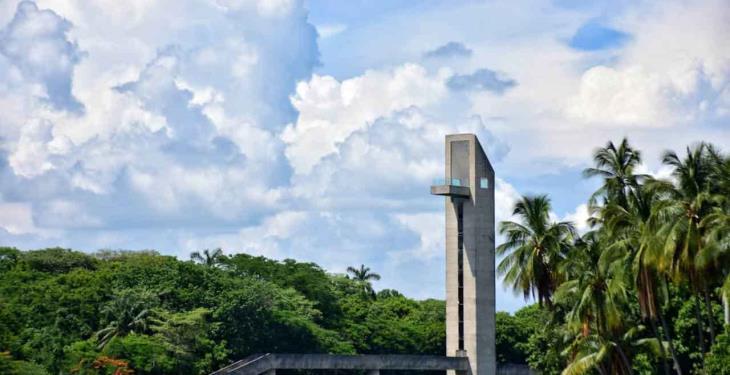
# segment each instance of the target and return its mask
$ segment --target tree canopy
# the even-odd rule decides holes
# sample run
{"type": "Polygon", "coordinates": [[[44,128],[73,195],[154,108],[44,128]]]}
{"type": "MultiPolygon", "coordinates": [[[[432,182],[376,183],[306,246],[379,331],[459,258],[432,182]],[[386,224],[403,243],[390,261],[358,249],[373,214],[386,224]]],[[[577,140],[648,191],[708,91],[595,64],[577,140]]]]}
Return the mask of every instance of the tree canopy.
{"type": "Polygon", "coordinates": [[[730,192],[730,158],[713,145],[701,143],[687,147],[683,154],[667,150],[660,161],[672,170],[671,177],[664,180],[636,173],[642,162],[641,152],[624,139],[618,145],[611,142],[594,153],[594,166],[583,171],[586,178],[600,178],[601,185],[588,201],[591,229],[580,235],[571,230],[571,223],[558,223],[549,218],[549,201],[545,196],[525,197],[515,205],[516,221],[500,222],[500,232],[507,237],[497,252],[504,257],[498,269],[505,282],[525,296],[532,294],[545,304],[545,324],[523,344],[530,366],[544,374],[688,374],[724,373],[729,365],[727,353],[730,324],[730,192]]]}

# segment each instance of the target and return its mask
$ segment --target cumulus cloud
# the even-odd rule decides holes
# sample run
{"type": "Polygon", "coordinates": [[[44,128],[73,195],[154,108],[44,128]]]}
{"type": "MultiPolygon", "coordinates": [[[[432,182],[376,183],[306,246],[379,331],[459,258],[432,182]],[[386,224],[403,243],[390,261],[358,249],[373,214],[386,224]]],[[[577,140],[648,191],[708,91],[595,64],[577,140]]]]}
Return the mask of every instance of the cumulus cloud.
{"type": "Polygon", "coordinates": [[[411,261],[415,258],[423,260],[442,256],[445,246],[445,236],[444,231],[445,219],[443,213],[431,212],[426,213],[402,214],[395,214],[394,217],[400,224],[409,230],[417,234],[419,238],[418,245],[410,249],[403,251],[391,253],[392,257],[397,261],[401,263],[411,261]]]}
{"type": "Polygon", "coordinates": [[[495,218],[496,222],[505,221],[515,221],[516,219],[513,214],[515,204],[522,199],[522,195],[510,184],[503,179],[496,176],[495,181],[495,218]]]}
{"type": "Polygon", "coordinates": [[[589,212],[587,204],[583,203],[576,207],[574,212],[569,213],[559,220],[572,222],[579,233],[583,233],[587,232],[590,228],[588,221],[591,216],[589,212]]]}
{"type": "Polygon", "coordinates": [[[447,80],[447,85],[450,89],[458,91],[488,91],[497,94],[501,94],[516,85],[516,81],[501,74],[491,70],[483,68],[477,70],[470,74],[455,74],[447,80]]]}
{"type": "Polygon", "coordinates": [[[665,164],[658,165],[655,170],[645,163],[642,163],[637,166],[635,170],[635,174],[642,174],[651,176],[656,179],[668,179],[672,178],[673,167],[665,164]]]}
{"type": "Polygon", "coordinates": [[[571,101],[567,108],[567,114],[575,119],[597,124],[648,127],[665,127],[702,121],[712,122],[727,117],[730,112],[728,83],[730,79],[730,49],[726,48],[727,40],[723,35],[730,33],[730,10],[724,1],[708,1],[695,6],[685,3],[668,3],[663,6],[644,10],[624,23],[636,37],[623,53],[616,65],[598,65],[587,70],[581,78],[579,92],[571,101]]]}
{"type": "Polygon", "coordinates": [[[53,137],[51,133],[52,129],[52,125],[47,121],[32,121],[24,126],[21,131],[21,135],[16,145],[16,149],[10,156],[8,161],[16,174],[28,178],[44,173],[54,168],[52,162],[48,160],[50,152],[53,137]]]}
{"type": "Polygon", "coordinates": [[[426,52],[424,55],[425,58],[436,58],[459,57],[469,57],[472,55],[473,51],[460,42],[452,41],[426,52]]]}
{"type": "Polygon", "coordinates": [[[324,157],[337,151],[337,144],[343,141],[354,132],[365,128],[376,119],[413,106],[424,106],[435,102],[444,96],[446,92],[442,76],[429,74],[422,66],[411,64],[405,64],[391,71],[368,71],[361,75],[341,82],[330,76],[313,76],[309,81],[299,83],[295,94],[291,100],[299,115],[296,123],[289,124],[281,135],[281,139],[287,144],[286,155],[296,173],[307,173],[324,157]]]}
{"type": "Polygon", "coordinates": [[[77,111],[83,107],[71,94],[73,68],[79,61],[82,55],[76,44],[68,39],[67,34],[71,27],[70,23],[51,10],[39,10],[35,3],[28,1],[19,3],[14,17],[8,25],[0,31],[0,53],[5,56],[12,65],[12,69],[16,69],[22,74],[22,79],[43,86],[43,92],[39,94],[57,109],[77,111]]]}
{"type": "Polygon", "coordinates": [[[492,161],[498,160],[506,155],[510,148],[490,133],[486,125],[479,117],[455,118],[444,121],[433,118],[422,109],[411,107],[375,121],[372,125],[352,133],[337,148],[337,152],[324,158],[307,174],[294,175],[292,193],[319,207],[357,208],[362,209],[374,208],[412,210],[424,207],[424,198],[428,196],[427,188],[436,177],[443,176],[443,154],[434,150],[443,150],[444,135],[451,133],[476,133],[492,161]]]}
{"type": "MultiPolygon", "coordinates": [[[[13,114],[1,120],[3,161],[8,167],[4,187],[23,200],[43,202],[33,208],[60,216],[74,214],[84,225],[105,228],[134,225],[168,226],[171,216],[179,223],[232,222],[272,211],[290,174],[282,144],[274,134],[293,116],[289,96],[297,80],[308,76],[317,61],[316,34],[300,2],[288,1],[277,3],[248,1],[170,7],[172,20],[182,11],[208,18],[211,26],[201,33],[197,24],[170,22],[170,31],[155,33],[155,38],[140,38],[136,29],[118,33],[126,24],[115,25],[113,16],[107,26],[89,29],[97,20],[89,15],[91,9],[69,1],[52,11],[38,8],[33,2],[22,2],[2,35],[0,66],[10,67],[1,73],[13,79],[0,83],[0,103],[13,114]],[[71,87],[86,110],[82,113],[69,113],[68,109],[44,104],[55,94],[71,94],[71,87]],[[27,80],[49,86],[47,97],[33,99],[27,80]],[[72,32],[87,49],[86,59],[66,36],[72,32]],[[123,49],[130,45],[145,46],[131,53],[123,49]],[[62,194],[68,202],[52,204],[62,194]],[[156,51],[145,58],[139,51],[156,51]],[[186,33],[200,38],[178,38],[186,33]],[[54,90],[59,81],[66,90],[54,90]],[[246,10],[254,9],[259,15],[250,15],[246,10]],[[205,33],[216,36],[211,43],[205,33]],[[235,26],[249,23],[250,29],[235,26]]],[[[136,7],[131,3],[124,11],[134,11],[128,20],[140,29],[155,27],[163,15],[154,5],[136,7]]],[[[63,226],[63,221],[46,221],[45,226],[63,226]]],[[[114,9],[96,9],[103,13],[114,9]]]]}

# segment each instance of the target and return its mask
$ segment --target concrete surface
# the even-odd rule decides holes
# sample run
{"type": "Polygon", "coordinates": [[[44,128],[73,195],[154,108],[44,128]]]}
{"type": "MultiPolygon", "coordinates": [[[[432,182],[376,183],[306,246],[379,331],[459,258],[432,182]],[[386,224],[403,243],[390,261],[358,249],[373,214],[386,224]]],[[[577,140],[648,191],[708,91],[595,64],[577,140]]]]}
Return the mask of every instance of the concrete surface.
{"type": "Polygon", "coordinates": [[[384,370],[450,370],[466,371],[469,365],[467,358],[419,355],[339,355],[317,354],[281,354],[272,353],[251,356],[230,365],[210,375],[258,375],[264,373],[273,375],[277,369],[299,369],[303,370],[312,369],[343,370],[370,370],[375,375],[375,371],[384,370]]]}
{"type": "MultiPolygon", "coordinates": [[[[456,179],[468,182],[469,196],[440,194],[445,195],[446,235],[446,298],[447,356],[467,355],[470,364],[469,375],[494,375],[496,370],[495,327],[495,264],[494,171],[476,136],[472,134],[446,135],[445,144],[445,181],[456,179]],[[461,250],[459,246],[459,210],[462,210],[461,221],[463,236],[461,250]],[[463,307],[463,328],[460,329],[459,308],[461,302],[463,307]],[[459,255],[461,251],[463,273],[459,274],[459,255]],[[483,177],[487,179],[486,188],[482,188],[480,182],[483,177]],[[463,289],[460,302],[459,286],[461,282],[463,289]],[[460,336],[463,337],[463,351],[460,345],[460,336]]],[[[431,187],[438,193],[443,191],[443,187],[431,187]]]]}

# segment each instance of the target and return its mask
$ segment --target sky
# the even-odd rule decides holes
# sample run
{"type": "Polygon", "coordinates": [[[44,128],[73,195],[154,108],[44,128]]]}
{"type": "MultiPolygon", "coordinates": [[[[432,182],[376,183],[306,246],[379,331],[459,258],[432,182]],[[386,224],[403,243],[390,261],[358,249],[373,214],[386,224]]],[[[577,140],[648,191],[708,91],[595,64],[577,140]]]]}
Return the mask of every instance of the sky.
{"type": "MultiPolygon", "coordinates": [[[[460,132],[476,133],[496,170],[496,220],[510,220],[513,205],[522,195],[549,194],[553,205],[553,219],[574,221],[580,230],[586,230],[586,200],[600,182],[581,178],[595,148],[624,137],[643,151],[642,171],[663,177],[670,171],[660,163],[661,152],[704,140],[730,150],[730,7],[726,0],[688,1],[554,1],[179,0],[0,0],[0,244],[25,249],[60,246],[91,252],[100,249],[154,249],[186,260],[191,251],[220,247],[228,254],[241,253],[316,262],[330,272],[344,272],[347,266],[365,264],[383,276],[376,289],[394,288],[416,298],[444,298],[444,230],[443,199],[429,195],[429,184],[443,173],[444,134],[460,132]]],[[[529,302],[497,282],[497,309],[512,312],[529,302]]]]}

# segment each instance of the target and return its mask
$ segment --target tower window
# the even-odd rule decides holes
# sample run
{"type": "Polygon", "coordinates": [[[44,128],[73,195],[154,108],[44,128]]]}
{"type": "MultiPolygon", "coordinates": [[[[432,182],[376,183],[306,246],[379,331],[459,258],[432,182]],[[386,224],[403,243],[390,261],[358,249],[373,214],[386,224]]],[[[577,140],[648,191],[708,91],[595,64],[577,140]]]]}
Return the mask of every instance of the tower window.
{"type": "Polygon", "coordinates": [[[489,179],[487,178],[480,178],[480,188],[484,189],[488,189],[489,187],[489,179]]]}

